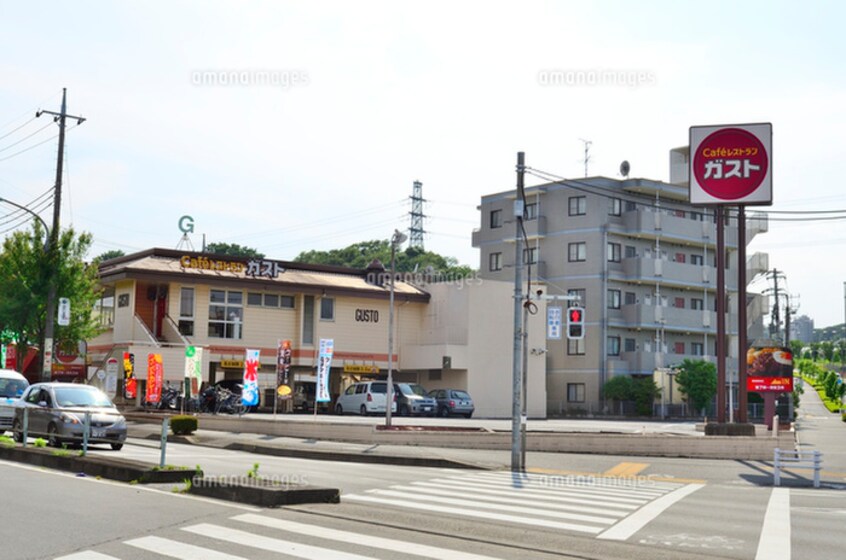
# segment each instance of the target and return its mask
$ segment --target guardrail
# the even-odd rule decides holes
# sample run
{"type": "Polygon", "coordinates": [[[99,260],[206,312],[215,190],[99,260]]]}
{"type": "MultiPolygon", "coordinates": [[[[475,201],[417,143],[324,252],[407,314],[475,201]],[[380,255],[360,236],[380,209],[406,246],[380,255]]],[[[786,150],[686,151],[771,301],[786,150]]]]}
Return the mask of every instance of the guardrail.
{"type": "Polygon", "coordinates": [[[781,486],[781,469],[800,465],[814,468],[813,484],[814,488],[820,488],[820,473],[822,466],[822,454],[819,450],[809,451],[805,451],[783,450],[778,448],[774,450],[774,467],[773,476],[774,486],[781,486]]]}
{"type": "MultiPolygon", "coordinates": [[[[0,404],[0,436],[5,431],[12,432],[15,439],[25,448],[32,443],[28,442],[31,436],[50,437],[50,433],[34,432],[30,427],[30,407],[13,404],[0,404]],[[18,419],[20,428],[17,432],[12,429],[18,419]]],[[[126,441],[121,441],[106,439],[96,432],[96,427],[92,427],[92,412],[69,409],[50,409],[56,412],[62,413],[66,411],[75,415],[81,419],[82,427],[81,435],[71,434],[55,434],[59,441],[82,446],[80,455],[84,456],[88,454],[89,445],[93,442],[125,445],[126,441]]],[[[166,464],[166,449],[170,418],[166,416],[161,421],[160,467],[164,468],[166,464]]],[[[96,413],[124,417],[119,413],[111,413],[103,411],[96,413]]]]}

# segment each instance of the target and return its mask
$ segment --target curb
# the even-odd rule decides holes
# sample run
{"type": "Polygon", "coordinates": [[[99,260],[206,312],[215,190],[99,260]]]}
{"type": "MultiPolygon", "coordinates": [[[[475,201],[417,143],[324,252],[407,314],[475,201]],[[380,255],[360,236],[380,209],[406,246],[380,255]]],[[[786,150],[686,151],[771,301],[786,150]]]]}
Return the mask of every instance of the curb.
{"type": "MultiPolygon", "coordinates": [[[[345,462],[438,468],[448,468],[478,470],[492,470],[493,467],[482,466],[444,458],[418,457],[391,455],[363,455],[359,453],[335,451],[324,451],[276,447],[251,443],[231,442],[224,445],[216,445],[204,444],[195,436],[178,436],[168,435],[167,441],[203,447],[240,451],[261,455],[307,459],[345,462]]],[[[142,439],[160,441],[160,436],[155,434],[149,434],[142,439]]]]}
{"type": "Polygon", "coordinates": [[[124,482],[136,481],[143,484],[166,483],[179,483],[203,473],[195,468],[168,468],[162,469],[154,465],[123,459],[86,456],[80,456],[73,452],[66,454],[56,454],[57,450],[28,447],[0,447],[0,459],[29,464],[62,471],[82,473],[88,476],[104,478],[124,482]]]}

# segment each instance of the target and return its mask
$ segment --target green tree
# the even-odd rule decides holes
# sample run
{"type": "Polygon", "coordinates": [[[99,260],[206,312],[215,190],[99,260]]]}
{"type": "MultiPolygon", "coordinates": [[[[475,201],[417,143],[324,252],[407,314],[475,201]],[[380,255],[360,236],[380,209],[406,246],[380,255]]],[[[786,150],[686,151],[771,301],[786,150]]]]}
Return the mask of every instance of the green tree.
{"type": "Polygon", "coordinates": [[[95,304],[100,296],[96,266],[86,264],[84,258],[91,244],[91,236],[85,233],[78,235],[71,229],[63,230],[59,235],[53,265],[44,247],[45,242],[43,229],[36,223],[31,233],[18,231],[5,239],[0,254],[0,331],[9,332],[18,344],[18,369],[22,368],[24,358],[29,347],[40,346],[45,334],[47,298],[51,277],[55,283],[56,298],[68,298],[71,303],[70,325],[66,326],[55,325],[54,337],[57,347],[75,349],[79,341],[93,338],[102,331],[94,312],[95,304]]]}
{"type": "Polygon", "coordinates": [[[231,243],[214,242],[216,243],[209,243],[206,247],[205,252],[218,255],[242,257],[249,257],[261,259],[266,255],[257,251],[256,249],[231,243]]]}
{"type": "Polygon", "coordinates": [[[830,363],[833,361],[834,347],[833,343],[829,341],[825,341],[820,343],[820,348],[822,355],[826,361],[830,363]]]}
{"type": "Polygon", "coordinates": [[[792,354],[796,359],[800,358],[802,354],[802,350],[804,346],[803,342],[799,340],[790,340],[790,346],[792,354]]]}
{"type": "Polygon", "coordinates": [[[633,379],[632,394],[632,400],[634,400],[638,414],[644,416],[651,416],[653,412],[653,405],[656,398],[660,395],[660,391],[652,376],[646,376],[633,379]]]}
{"type": "Polygon", "coordinates": [[[680,391],[695,410],[700,411],[704,410],[710,403],[717,391],[717,377],[715,364],[702,360],[694,360],[686,359],[677,367],[678,371],[676,378],[680,391]]]}
{"type": "MultiPolygon", "coordinates": [[[[294,258],[294,262],[339,266],[361,269],[367,268],[373,260],[379,260],[387,269],[390,265],[391,249],[389,240],[373,240],[356,243],[345,248],[326,251],[310,251],[302,252],[294,258]]],[[[403,250],[398,250],[395,255],[395,265],[398,272],[418,272],[423,280],[436,281],[439,276],[445,276],[451,278],[467,277],[473,274],[473,269],[465,265],[460,265],[455,257],[445,257],[436,253],[422,250],[415,247],[408,247],[403,250]]]]}
{"type": "Polygon", "coordinates": [[[93,259],[93,263],[99,263],[111,259],[120,257],[125,256],[125,252],[121,250],[117,249],[115,250],[110,250],[103,253],[93,259]]]}
{"type": "Polygon", "coordinates": [[[633,381],[631,377],[627,375],[620,375],[613,377],[604,384],[603,388],[603,392],[606,399],[621,401],[631,400],[633,392],[633,381]]]}

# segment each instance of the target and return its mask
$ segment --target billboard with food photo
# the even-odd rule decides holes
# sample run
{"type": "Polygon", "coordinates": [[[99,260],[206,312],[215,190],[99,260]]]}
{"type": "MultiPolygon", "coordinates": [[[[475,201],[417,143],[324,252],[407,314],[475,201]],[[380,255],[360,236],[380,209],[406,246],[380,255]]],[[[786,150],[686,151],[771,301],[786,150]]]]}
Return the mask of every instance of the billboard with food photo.
{"type": "Polygon", "coordinates": [[[773,392],[780,393],[793,391],[793,359],[790,349],[783,347],[767,346],[769,347],[751,347],[747,353],[747,390],[751,392],[773,392]]]}

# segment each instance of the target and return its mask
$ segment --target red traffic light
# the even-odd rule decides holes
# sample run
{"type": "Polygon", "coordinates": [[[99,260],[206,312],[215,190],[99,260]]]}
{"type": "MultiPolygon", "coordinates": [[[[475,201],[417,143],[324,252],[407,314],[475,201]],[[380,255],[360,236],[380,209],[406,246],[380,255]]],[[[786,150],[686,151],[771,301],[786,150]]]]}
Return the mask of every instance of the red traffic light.
{"type": "Polygon", "coordinates": [[[584,308],[580,307],[572,307],[567,310],[567,339],[584,339],[584,308]]]}

